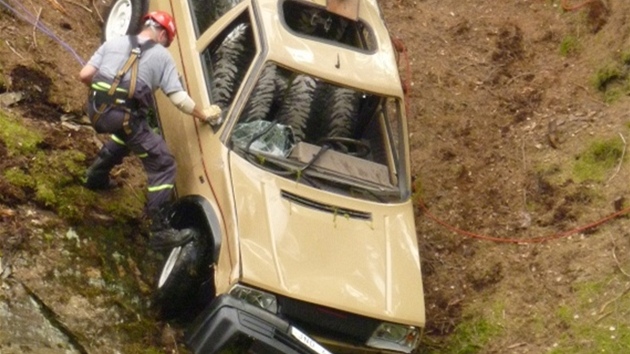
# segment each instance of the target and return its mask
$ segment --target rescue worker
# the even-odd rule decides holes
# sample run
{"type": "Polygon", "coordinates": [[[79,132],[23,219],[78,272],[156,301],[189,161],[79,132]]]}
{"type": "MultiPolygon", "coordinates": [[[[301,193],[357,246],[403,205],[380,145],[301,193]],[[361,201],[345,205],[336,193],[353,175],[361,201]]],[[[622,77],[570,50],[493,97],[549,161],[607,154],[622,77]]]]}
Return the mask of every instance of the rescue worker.
{"type": "Polygon", "coordinates": [[[153,94],[159,87],[177,108],[203,122],[215,125],[221,122],[221,110],[217,105],[201,110],[182,87],[174,61],[167,49],[176,35],[175,23],[168,13],[156,10],[143,17],[143,29],[137,36],[125,36],[109,40],[102,44],[79,73],[79,79],[91,88],[86,110],[97,133],[111,133],[111,139],[104,144],[94,162],[88,169],[86,187],[93,190],[112,188],[109,175],[113,167],[121,163],[131,151],[141,159],[148,181],[148,191],[145,211],[151,219],[151,230],[150,245],[156,249],[164,249],[184,244],[192,238],[193,233],[191,229],[176,230],[169,226],[168,218],[176,171],[176,163],[163,138],[152,130],[146,117],[154,106],[153,94]]]}

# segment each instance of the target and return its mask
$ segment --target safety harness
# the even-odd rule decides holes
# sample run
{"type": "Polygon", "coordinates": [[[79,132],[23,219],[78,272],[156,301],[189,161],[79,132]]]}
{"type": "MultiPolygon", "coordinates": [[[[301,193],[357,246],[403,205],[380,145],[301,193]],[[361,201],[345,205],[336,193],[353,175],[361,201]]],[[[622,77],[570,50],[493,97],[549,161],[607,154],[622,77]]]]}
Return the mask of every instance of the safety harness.
{"type": "Polygon", "coordinates": [[[91,120],[92,125],[96,124],[100,117],[110,109],[114,107],[118,108],[124,111],[123,128],[126,134],[130,134],[129,120],[136,110],[140,108],[140,101],[134,97],[137,83],[138,73],[138,63],[143,50],[148,50],[156,43],[150,40],[140,46],[137,36],[129,36],[132,49],[129,57],[115,77],[111,85],[105,82],[94,82],[91,86],[92,90],[91,95],[95,109],[95,113],[91,120]],[[123,77],[131,69],[131,76],[129,85],[129,89],[119,87],[123,77]]]}

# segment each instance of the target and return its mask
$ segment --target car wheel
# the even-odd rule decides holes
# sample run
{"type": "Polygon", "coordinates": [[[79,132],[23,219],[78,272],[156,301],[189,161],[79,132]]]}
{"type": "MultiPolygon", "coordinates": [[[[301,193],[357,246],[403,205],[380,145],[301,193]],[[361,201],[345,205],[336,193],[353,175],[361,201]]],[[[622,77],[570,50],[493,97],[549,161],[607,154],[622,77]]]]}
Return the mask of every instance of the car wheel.
{"type": "Polygon", "coordinates": [[[137,34],[142,26],[141,21],[142,18],[146,13],[148,6],[148,1],[144,0],[115,0],[108,8],[103,27],[102,40],[104,41],[130,34],[137,34]]]}
{"type": "Polygon", "coordinates": [[[207,251],[200,239],[199,232],[195,229],[195,236],[193,240],[185,245],[173,248],[169,253],[167,258],[164,263],[157,282],[157,288],[153,297],[154,304],[161,318],[172,318],[184,315],[198,306],[201,300],[198,295],[203,281],[207,277],[203,268],[207,261],[207,251]]]}

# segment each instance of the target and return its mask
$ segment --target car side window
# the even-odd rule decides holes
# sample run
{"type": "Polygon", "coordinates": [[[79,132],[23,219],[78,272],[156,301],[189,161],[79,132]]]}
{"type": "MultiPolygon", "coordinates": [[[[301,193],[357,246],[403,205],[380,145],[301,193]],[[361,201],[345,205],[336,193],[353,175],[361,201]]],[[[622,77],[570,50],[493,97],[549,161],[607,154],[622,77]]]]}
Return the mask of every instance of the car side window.
{"type": "Polygon", "coordinates": [[[201,54],[211,102],[226,110],[231,105],[237,92],[240,87],[247,72],[253,61],[256,51],[251,23],[246,13],[239,17],[218,36],[201,54]]]}
{"type": "Polygon", "coordinates": [[[192,12],[192,18],[196,33],[197,38],[215,22],[222,16],[237,5],[244,0],[216,0],[212,1],[206,0],[189,0],[190,7],[192,12]]]}

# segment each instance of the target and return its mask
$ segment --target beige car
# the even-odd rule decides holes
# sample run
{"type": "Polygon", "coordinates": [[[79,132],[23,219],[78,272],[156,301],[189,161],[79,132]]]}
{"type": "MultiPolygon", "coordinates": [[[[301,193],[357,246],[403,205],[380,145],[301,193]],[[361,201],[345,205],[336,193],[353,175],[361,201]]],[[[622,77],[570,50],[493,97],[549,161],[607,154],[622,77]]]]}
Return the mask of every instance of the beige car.
{"type": "Polygon", "coordinates": [[[150,0],[114,0],[104,30],[106,38],[136,31],[140,17],[148,10],[161,10],[173,13],[179,34],[170,49],[189,93],[202,107],[217,103],[223,110],[223,123],[215,128],[184,116],[161,93],[156,96],[159,126],[178,163],[177,190],[178,208],[171,221],[175,227],[192,227],[199,231],[198,239],[170,251],[159,279],[155,300],[166,315],[202,306],[190,328],[185,341],[196,353],[411,353],[417,348],[425,318],[421,269],[411,196],[408,136],[405,105],[394,49],[376,0],[150,0]]]}

